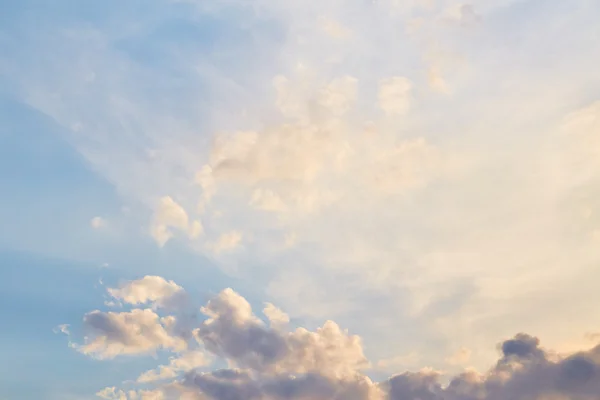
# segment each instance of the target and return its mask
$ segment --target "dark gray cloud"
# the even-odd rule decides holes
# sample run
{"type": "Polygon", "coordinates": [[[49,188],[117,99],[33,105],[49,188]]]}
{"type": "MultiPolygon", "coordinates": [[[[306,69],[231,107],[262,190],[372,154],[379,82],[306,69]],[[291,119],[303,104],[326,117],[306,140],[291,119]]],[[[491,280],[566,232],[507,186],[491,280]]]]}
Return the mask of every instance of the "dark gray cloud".
{"type": "Polygon", "coordinates": [[[423,373],[405,373],[393,377],[383,384],[390,400],[526,400],[562,399],[567,400],[600,400],[600,346],[585,352],[581,352],[562,359],[550,355],[539,347],[540,339],[521,333],[513,338],[505,341],[500,346],[503,353],[496,366],[485,374],[466,373],[453,378],[448,386],[443,387],[439,382],[438,375],[423,373]]]}

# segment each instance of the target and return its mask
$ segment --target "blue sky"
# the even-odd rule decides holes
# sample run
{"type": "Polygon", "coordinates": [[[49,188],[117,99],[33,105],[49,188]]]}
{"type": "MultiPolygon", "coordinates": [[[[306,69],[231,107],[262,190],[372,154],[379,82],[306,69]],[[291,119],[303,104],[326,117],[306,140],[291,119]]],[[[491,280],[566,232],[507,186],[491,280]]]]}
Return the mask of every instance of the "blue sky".
{"type": "MultiPolygon", "coordinates": [[[[207,389],[202,379],[221,379],[215,369],[240,367],[261,390],[279,373],[318,375],[342,392],[347,388],[326,373],[359,373],[361,385],[371,378],[365,399],[382,389],[392,399],[401,395],[382,384],[407,371],[440,371],[437,379],[445,383],[465,370],[498,373],[511,352],[499,352],[498,345],[522,331],[541,339],[547,365],[596,345],[600,324],[597,308],[600,250],[600,46],[600,5],[597,1],[485,0],[466,2],[451,0],[304,1],[240,0],[208,1],[180,0],[84,2],[6,1],[0,6],[0,309],[0,353],[11,361],[0,368],[0,397],[10,399],[93,399],[179,398],[222,399],[207,389]],[[270,366],[235,352],[228,337],[246,338],[220,318],[225,309],[289,345],[305,338],[294,329],[304,327],[323,341],[328,319],[361,338],[360,350],[343,332],[332,334],[341,345],[325,364],[314,365],[289,353],[270,366]],[[140,333],[125,341],[148,314],[179,320],[176,332],[166,319],[157,319],[160,344],[140,333]],[[172,381],[134,382],[142,373],[164,364],[173,371],[172,381]],[[211,318],[224,324],[206,334],[211,318]],[[247,315],[246,300],[263,323],[247,315]],[[200,373],[192,385],[181,378],[200,373]],[[185,290],[187,301],[173,305],[185,290]]],[[[592,380],[578,392],[558,394],[585,397],[599,382],[592,380]]],[[[488,388],[487,399],[516,394],[488,388]]]]}

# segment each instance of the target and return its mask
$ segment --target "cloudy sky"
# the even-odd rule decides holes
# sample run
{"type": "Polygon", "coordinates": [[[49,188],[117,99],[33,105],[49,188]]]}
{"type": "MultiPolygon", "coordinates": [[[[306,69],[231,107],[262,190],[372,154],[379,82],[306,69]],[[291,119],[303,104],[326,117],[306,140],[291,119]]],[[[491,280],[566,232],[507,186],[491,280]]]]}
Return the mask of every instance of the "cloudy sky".
{"type": "Polygon", "coordinates": [[[4,399],[82,400],[86,399],[313,400],[600,400],[600,135],[600,3],[596,0],[286,0],[132,0],[76,1],[6,0],[0,6],[0,224],[0,397],[4,399]]]}

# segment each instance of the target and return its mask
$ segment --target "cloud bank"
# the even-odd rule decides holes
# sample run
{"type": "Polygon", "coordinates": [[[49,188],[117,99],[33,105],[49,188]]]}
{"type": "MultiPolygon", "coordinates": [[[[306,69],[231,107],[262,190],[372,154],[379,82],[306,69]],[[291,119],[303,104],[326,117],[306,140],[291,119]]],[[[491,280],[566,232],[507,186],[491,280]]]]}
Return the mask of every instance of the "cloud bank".
{"type": "MultiPolygon", "coordinates": [[[[557,354],[542,347],[538,338],[522,332],[498,344],[500,357],[494,366],[481,373],[469,368],[453,376],[426,367],[416,372],[400,372],[376,383],[368,376],[372,366],[364,355],[362,340],[329,320],[313,331],[302,328],[293,330],[283,329],[279,323],[287,319],[269,303],[264,312],[270,322],[266,322],[254,314],[248,301],[231,289],[225,289],[213,297],[200,309],[204,317],[189,326],[189,332],[169,333],[182,309],[173,309],[171,314],[159,318],[152,309],[137,309],[121,312],[107,312],[95,311],[86,315],[83,321],[84,329],[93,331],[93,336],[85,338],[85,344],[73,346],[82,353],[106,359],[122,356],[136,356],[161,350],[174,354],[168,364],[143,373],[127,388],[108,387],[100,390],[96,396],[106,399],[156,399],[249,400],[254,399],[275,400],[292,399],[315,400],[349,399],[354,400],[541,400],[550,399],[595,400],[600,392],[600,345],[570,354],[557,354]],[[217,368],[218,360],[228,367],[217,368]]],[[[149,286],[147,282],[168,282],[161,277],[147,277],[130,282],[125,287],[145,287],[144,298],[163,298],[165,291],[160,285],[149,286]]],[[[130,303],[138,305],[139,296],[131,299],[130,303]]],[[[107,290],[112,294],[120,288],[107,290]]]]}

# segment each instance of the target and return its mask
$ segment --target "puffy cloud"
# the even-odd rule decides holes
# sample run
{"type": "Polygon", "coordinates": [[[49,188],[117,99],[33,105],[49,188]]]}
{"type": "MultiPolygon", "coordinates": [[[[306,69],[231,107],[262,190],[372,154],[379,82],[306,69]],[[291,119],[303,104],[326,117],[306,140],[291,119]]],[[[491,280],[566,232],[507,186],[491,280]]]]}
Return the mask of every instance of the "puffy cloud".
{"type": "Polygon", "coordinates": [[[283,371],[301,373],[317,371],[334,376],[342,376],[351,374],[368,365],[362,351],[361,342],[357,336],[350,336],[339,328],[334,322],[328,321],[314,333],[301,328],[289,333],[283,333],[268,327],[252,313],[251,307],[245,299],[228,288],[209,301],[203,311],[209,318],[197,330],[196,335],[206,345],[209,350],[230,360],[240,367],[269,372],[283,371]]]}
{"type": "MultiPolygon", "coordinates": [[[[225,289],[210,300],[201,310],[208,317],[192,331],[201,348],[185,351],[158,326],[160,322],[152,310],[134,310],[130,313],[115,314],[96,311],[85,316],[84,325],[95,330],[97,336],[79,349],[85,353],[110,358],[119,354],[139,354],[162,347],[177,353],[168,364],[142,374],[137,383],[159,385],[153,390],[127,390],[109,387],[97,393],[100,398],[118,400],[183,398],[209,400],[327,400],[334,399],[367,400],[536,400],[554,399],[596,400],[600,391],[600,345],[587,350],[561,356],[542,348],[538,338],[522,332],[499,344],[500,358],[485,374],[468,369],[453,376],[427,368],[414,372],[403,372],[377,383],[367,377],[368,363],[363,353],[361,340],[340,329],[334,322],[329,321],[314,331],[299,328],[291,331],[282,331],[283,326],[268,326],[254,314],[248,301],[231,289],[225,289]],[[202,372],[198,368],[207,366],[210,357],[217,357],[228,363],[228,368],[202,372]]],[[[284,319],[274,305],[268,304],[264,312],[272,321],[284,319]]],[[[468,352],[463,349],[461,357],[468,352]]]]}
{"type": "Polygon", "coordinates": [[[277,307],[270,303],[266,303],[263,312],[268,319],[272,325],[280,325],[289,323],[290,319],[287,314],[277,307]]]}
{"type": "Polygon", "coordinates": [[[539,347],[539,339],[526,334],[520,333],[515,336],[515,338],[505,341],[502,345],[501,349],[505,359],[515,358],[518,359],[528,359],[534,357],[543,357],[544,355],[543,351],[539,347]]]}
{"type": "Polygon", "coordinates": [[[87,333],[84,344],[76,346],[80,352],[104,359],[109,359],[121,355],[134,355],[151,353],[161,349],[182,350],[186,348],[186,343],[182,339],[170,335],[162,324],[158,315],[149,309],[135,309],[129,312],[116,313],[110,312],[92,311],[84,316],[84,328],[87,333]]]}
{"type": "Polygon", "coordinates": [[[430,399],[469,400],[474,399],[497,400],[509,398],[517,400],[536,399],[563,398],[587,400],[595,399],[600,391],[600,346],[559,359],[555,359],[539,347],[539,341],[535,338],[524,334],[520,334],[501,344],[502,356],[497,365],[485,375],[480,375],[473,372],[466,372],[451,379],[447,386],[441,386],[438,373],[405,373],[392,377],[384,384],[391,400],[410,399],[430,399]]]}
{"type": "Polygon", "coordinates": [[[185,294],[183,288],[172,281],[168,281],[159,276],[144,276],[143,278],[127,282],[122,284],[117,288],[108,288],[107,291],[112,297],[128,304],[137,305],[151,303],[156,306],[167,307],[178,301],[180,301],[185,294]]]}
{"type": "Polygon", "coordinates": [[[336,399],[359,400],[384,400],[384,396],[368,377],[359,376],[348,379],[334,379],[318,374],[307,374],[297,377],[286,375],[274,376],[259,380],[253,378],[247,373],[237,370],[222,370],[204,374],[190,374],[185,381],[184,386],[197,388],[211,399],[228,400],[264,399],[281,400],[287,399],[310,400],[325,400],[336,399]]]}

